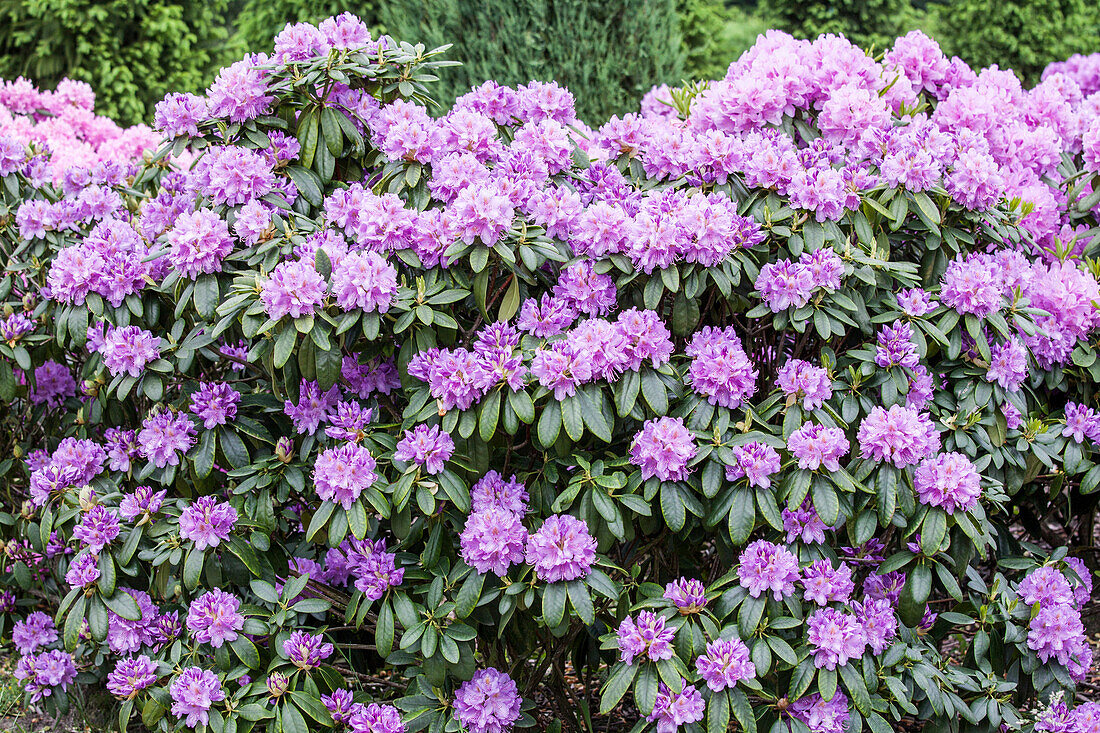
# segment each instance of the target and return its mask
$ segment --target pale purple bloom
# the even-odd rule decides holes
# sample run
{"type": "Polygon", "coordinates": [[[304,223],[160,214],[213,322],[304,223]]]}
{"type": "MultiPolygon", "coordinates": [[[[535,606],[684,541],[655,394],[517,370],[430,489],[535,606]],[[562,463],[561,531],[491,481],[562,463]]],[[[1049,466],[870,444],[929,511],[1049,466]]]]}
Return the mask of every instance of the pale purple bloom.
{"type": "Polygon", "coordinates": [[[706,591],[705,587],[699,579],[689,579],[681,577],[678,581],[671,582],[666,585],[663,597],[677,607],[682,615],[700,613],[707,604],[706,591]]]}
{"type": "Polygon", "coordinates": [[[490,469],[470,490],[472,509],[474,513],[486,510],[491,507],[497,507],[521,516],[526,513],[527,509],[528,494],[523,483],[519,482],[514,474],[507,482],[496,470],[490,469]]]}
{"type": "Polygon", "coordinates": [[[866,638],[859,620],[854,616],[829,607],[816,610],[807,620],[807,639],[814,652],[814,667],[833,670],[862,655],[866,647],[866,638]]]}
{"type": "Polygon", "coordinates": [[[347,721],[351,733],[405,733],[406,728],[401,719],[400,711],[392,705],[370,703],[368,704],[357,704],[347,721]]]}
{"type": "Polygon", "coordinates": [[[981,495],[980,476],[969,459],[961,453],[950,452],[924,459],[915,470],[913,480],[917,496],[922,503],[943,508],[949,515],[957,510],[969,511],[976,507],[981,495]]]}
{"type": "Polygon", "coordinates": [[[360,309],[366,312],[386,313],[397,291],[397,270],[378,253],[367,251],[348,253],[334,265],[332,272],[332,289],[338,306],[344,310],[360,309]]]}
{"type": "Polygon", "coordinates": [[[879,462],[886,461],[900,468],[915,464],[922,459],[935,453],[939,447],[939,436],[928,415],[911,408],[895,405],[887,410],[880,406],[874,407],[871,412],[860,424],[858,436],[862,456],[879,462]]]}
{"type": "Polygon", "coordinates": [[[401,441],[398,442],[394,455],[394,460],[416,463],[424,468],[428,474],[437,474],[443,471],[446,463],[454,452],[454,443],[450,435],[442,431],[439,426],[430,426],[421,424],[407,431],[401,441]]]}
{"type": "Polygon", "coordinates": [[[1074,603],[1076,599],[1068,580],[1064,574],[1056,568],[1045,564],[1035,569],[1019,582],[1017,593],[1026,604],[1031,605],[1038,603],[1042,607],[1074,603]]]}
{"type": "Polygon", "coordinates": [[[1013,337],[1007,341],[999,344],[995,344],[991,349],[990,365],[986,375],[987,380],[998,384],[1010,392],[1017,392],[1028,374],[1028,352],[1023,343],[1017,338],[1013,337]]]}
{"type": "Polygon", "coordinates": [[[665,619],[652,611],[642,610],[636,620],[629,616],[624,618],[616,632],[622,661],[628,664],[633,664],[636,658],[643,658],[652,661],[658,661],[672,658],[674,651],[671,645],[675,636],[675,629],[666,626],[665,619]]]}
{"type": "Polygon", "coordinates": [[[725,467],[725,473],[727,480],[734,481],[740,478],[747,478],[750,486],[766,489],[770,487],[772,482],[770,477],[781,469],[781,457],[775,449],[768,445],[757,441],[753,441],[744,445],[731,447],[736,463],[725,467]]]}
{"type": "Polygon", "coordinates": [[[43,612],[33,612],[25,619],[15,623],[11,633],[12,642],[21,655],[28,655],[34,653],[38,648],[48,645],[58,639],[57,631],[52,619],[43,612]]]}
{"type": "Polygon", "coordinates": [[[1000,309],[1003,303],[1002,282],[998,272],[998,265],[991,257],[981,254],[974,254],[964,259],[960,258],[950,261],[942,279],[940,298],[943,303],[963,314],[973,314],[983,318],[1000,309]]]}
{"type": "Polygon", "coordinates": [[[147,365],[159,357],[160,349],[160,339],[150,332],[135,326],[129,326],[118,328],[108,325],[101,344],[96,349],[100,354],[104,364],[112,375],[126,374],[135,378],[141,377],[147,365]]]}
{"type": "Polygon", "coordinates": [[[788,260],[782,260],[764,265],[761,269],[755,283],[756,288],[771,311],[777,313],[784,311],[791,307],[800,308],[808,303],[814,287],[813,273],[802,263],[793,263],[788,260]]]}
{"type": "Polygon", "coordinates": [[[819,605],[825,605],[830,602],[846,602],[850,597],[854,589],[851,568],[842,561],[839,566],[834,568],[829,560],[817,560],[802,570],[802,582],[805,598],[819,605]]]}
{"type": "Polygon", "coordinates": [[[656,476],[662,481],[683,481],[689,473],[688,463],[697,454],[693,435],[685,426],[682,418],[672,418],[666,416],[647,421],[640,432],[635,435],[630,451],[630,462],[641,468],[642,479],[647,479],[656,476]]]}
{"type": "Polygon", "coordinates": [[[185,453],[195,444],[195,424],[184,414],[165,409],[152,414],[145,419],[137,436],[141,455],[149,460],[158,468],[179,465],[181,453],[185,453]]]}
{"type": "Polygon", "coordinates": [[[863,590],[867,597],[877,599],[884,599],[893,604],[897,603],[906,580],[906,574],[901,571],[895,571],[883,574],[872,574],[864,579],[863,590]]]}
{"type": "Polygon", "coordinates": [[[100,575],[97,555],[89,553],[83,553],[73,559],[65,576],[66,582],[74,588],[88,586],[97,581],[100,575]]]}
{"type": "Polygon", "coordinates": [[[738,576],[740,585],[748,590],[752,597],[757,598],[769,591],[777,601],[794,592],[796,583],[800,578],[798,558],[788,550],[764,540],[756,540],[743,551],[739,559],[738,576]]]}
{"type": "Polygon", "coordinates": [[[460,537],[460,547],[463,560],[481,573],[492,572],[501,577],[506,575],[510,566],[524,562],[526,544],[528,535],[517,514],[500,507],[490,505],[469,515],[460,537]]]}
{"type": "Polygon", "coordinates": [[[194,640],[199,643],[209,643],[216,649],[226,642],[231,642],[238,638],[238,631],[243,630],[244,618],[239,612],[240,599],[219,589],[213,589],[192,601],[188,611],[186,622],[194,640]]]}
{"type": "Polygon", "coordinates": [[[824,701],[818,693],[801,698],[790,705],[788,709],[791,716],[806,725],[812,733],[845,733],[848,729],[848,722],[850,717],[848,697],[838,689],[830,701],[824,701]]]}
{"type": "Polygon", "coordinates": [[[295,428],[299,434],[311,434],[315,433],[321,421],[327,417],[331,409],[336,406],[339,399],[339,388],[335,385],[327,391],[322,393],[317,382],[313,381],[302,380],[299,389],[299,400],[296,404],[287,399],[284,404],[284,413],[291,418],[295,428]]]}
{"type": "Polygon", "coordinates": [[[520,717],[521,700],[516,683],[505,673],[491,668],[476,671],[471,679],[463,683],[455,693],[454,708],[456,720],[470,733],[506,733],[520,717]]]}
{"type": "Polygon", "coordinates": [[[223,541],[228,540],[230,533],[238,518],[238,514],[235,508],[227,502],[219,502],[215,496],[205,496],[198,499],[182,511],[179,521],[180,539],[191,540],[196,550],[201,552],[210,547],[216,547],[223,541]]]}
{"type": "Polygon", "coordinates": [[[776,375],[776,383],[788,397],[788,405],[800,401],[805,410],[815,410],[831,398],[833,392],[831,379],[827,370],[798,359],[793,359],[783,364],[776,375]]]}
{"type": "Polygon", "coordinates": [[[172,714],[184,720],[187,726],[193,728],[209,723],[209,711],[213,703],[223,700],[225,695],[218,677],[214,672],[196,667],[189,667],[181,672],[170,685],[170,692],[173,702],[171,710],[172,714]]]}
{"type": "Polygon", "coordinates": [[[806,422],[788,437],[787,447],[798,461],[799,468],[816,471],[823,466],[828,471],[838,471],[840,467],[839,460],[849,452],[849,444],[843,430],[839,428],[829,428],[813,422],[806,422]]]}
{"type": "Polygon", "coordinates": [[[340,688],[333,691],[331,695],[322,695],[320,699],[322,703],[332,716],[334,721],[338,724],[342,724],[347,723],[352,714],[360,707],[360,704],[355,703],[351,692],[346,689],[340,688]]]}
{"type": "Polygon", "coordinates": [[[122,700],[133,698],[138,692],[156,683],[158,677],[157,664],[144,654],[136,657],[130,657],[120,660],[107,678],[107,688],[110,693],[122,700]]]}
{"type": "Polygon", "coordinates": [[[868,599],[863,603],[853,603],[852,607],[860,623],[868,645],[875,655],[883,653],[897,635],[899,625],[892,603],[885,599],[868,599]]]}
{"type": "Polygon", "coordinates": [[[317,272],[312,263],[301,261],[285,261],[276,266],[269,277],[263,284],[260,296],[269,317],[276,320],[288,315],[294,318],[312,314],[324,300],[326,289],[326,283],[317,272]]]}
{"type": "Polygon", "coordinates": [[[674,733],[683,725],[699,722],[704,718],[705,703],[701,694],[695,687],[681,678],[681,692],[675,692],[666,686],[662,681],[659,685],[653,711],[645,719],[656,723],[657,733],[674,733]]]}
{"type": "Polygon", "coordinates": [[[1062,437],[1072,437],[1075,442],[1080,443],[1087,437],[1093,442],[1097,442],[1100,437],[1100,413],[1086,406],[1073,402],[1067,402],[1065,410],[1065,416],[1066,424],[1062,431],[1062,437]]]}
{"type": "Polygon", "coordinates": [[[170,247],[167,257],[173,267],[183,278],[193,280],[203,273],[215,273],[221,270],[222,260],[233,251],[233,239],[229,231],[227,223],[213,211],[208,209],[201,209],[195,212],[180,214],[166,236],[166,240],[170,247]]]}
{"type": "Polygon", "coordinates": [[[132,521],[139,517],[151,516],[157,513],[167,494],[167,490],[155,491],[150,486],[139,486],[133,493],[124,495],[119,505],[119,513],[121,518],[127,521],[132,521]]]}
{"type": "Polygon", "coordinates": [[[693,358],[690,364],[688,377],[692,387],[696,392],[707,397],[709,403],[730,408],[738,408],[755,393],[758,372],[743,349],[740,339],[732,326],[721,329],[705,326],[694,334],[684,353],[693,358]]]}
{"type": "Polygon", "coordinates": [[[698,656],[696,660],[696,669],[711,690],[717,692],[734,687],[738,681],[756,678],[756,669],[751,660],[749,650],[743,641],[738,638],[716,640],[707,644],[706,654],[698,656]]]}
{"type": "Polygon", "coordinates": [[[825,531],[831,528],[822,521],[810,499],[806,498],[799,508],[792,510],[786,507],[781,512],[787,543],[793,542],[797,540],[809,544],[819,544],[825,542],[825,531]]]}
{"type": "Polygon", "coordinates": [[[918,288],[914,288],[897,292],[896,297],[899,306],[905,314],[911,317],[920,317],[925,315],[935,309],[935,304],[932,302],[930,293],[918,288]]]}
{"type": "Polygon", "coordinates": [[[526,561],[533,566],[538,579],[548,582],[568,581],[586,577],[595,561],[596,539],[591,535],[585,522],[570,515],[550,515],[538,530],[529,537],[526,550],[526,561]]]}
{"type": "Polygon", "coordinates": [[[324,641],[322,635],[312,635],[299,631],[294,631],[282,645],[282,652],[290,662],[300,669],[307,670],[319,667],[323,660],[331,656],[334,650],[333,645],[324,641]]]}
{"type": "Polygon", "coordinates": [[[353,443],[346,443],[335,448],[326,449],[317,459],[314,467],[313,478],[317,494],[322,499],[336,503],[349,510],[363,492],[377,480],[376,461],[367,448],[353,443]]]}
{"type": "Polygon", "coordinates": [[[98,504],[90,509],[84,516],[80,524],[75,527],[72,535],[74,539],[78,540],[94,554],[98,554],[103,548],[117,538],[121,530],[117,512],[98,504]]]}
{"type": "Polygon", "coordinates": [[[237,415],[237,405],[241,397],[240,393],[227,384],[218,382],[202,382],[192,396],[191,411],[202,420],[205,429],[212,429],[219,425],[225,425],[237,415]]]}

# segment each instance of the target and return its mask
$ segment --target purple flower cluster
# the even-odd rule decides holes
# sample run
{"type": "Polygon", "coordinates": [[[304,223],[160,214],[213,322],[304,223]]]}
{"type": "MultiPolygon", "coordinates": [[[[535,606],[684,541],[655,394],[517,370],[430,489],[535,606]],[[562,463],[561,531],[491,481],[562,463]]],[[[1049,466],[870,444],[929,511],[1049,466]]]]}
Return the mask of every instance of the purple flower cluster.
{"type": "Polygon", "coordinates": [[[244,617],[239,613],[240,605],[240,598],[215,588],[191,602],[188,612],[186,622],[194,640],[200,643],[210,643],[215,649],[238,638],[238,633],[244,626],[244,617]]]}
{"type": "Polygon", "coordinates": [[[366,447],[352,443],[345,443],[334,448],[327,449],[318,456],[314,467],[313,478],[317,494],[321,499],[338,504],[345,509],[350,509],[364,491],[370,487],[377,479],[375,459],[366,447]]]}
{"type": "Polygon", "coordinates": [[[757,598],[770,591],[775,600],[781,600],[795,591],[795,584],[800,578],[799,563],[797,557],[788,550],[765,540],[756,540],[747,547],[740,556],[737,572],[740,585],[746,589],[752,597],[757,598]]]}
{"type": "Polygon", "coordinates": [[[746,478],[750,486],[766,489],[771,486],[771,476],[779,471],[781,467],[781,458],[778,452],[772,447],[758,441],[754,441],[740,446],[734,446],[731,450],[736,460],[735,465],[727,465],[725,472],[727,480],[734,481],[740,478],[746,478]]]}
{"type": "Polygon", "coordinates": [[[641,611],[636,619],[628,616],[622,621],[617,631],[618,643],[622,660],[627,664],[633,664],[636,658],[643,658],[653,661],[671,659],[674,653],[672,646],[676,630],[667,626],[664,618],[651,611],[641,611]]]}
{"type": "Polygon", "coordinates": [[[506,733],[520,717],[521,700],[516,683],[505,673],[493,668],[477,670],[471,679],[463,683],[455,693],[454,706],[455,717],[464,728],[472,733],[506,733]]]}
{"type": "Polygon", "coordinates": [[[179,530],[181,539],[190,540],[197,551],[203,551],[209,547],[216,547],[222,542],[228,540],[230,533],[238,518],[238,514],[235,508],[227,502],[219,502],[215,496],[205,496],[198,499],[182,511],[179,521],[179,530]]]}
{"type": "Polygon", "coordinates": [[[423,467],[428,474],[437,474],[443,471],[446,462],[454,452],[454,443],[450,435],[442,431],[439,426],[431,426],[420,424],[407,431],[401,441],[398,442],[394,455],[394,460],[412,462],[423,467]]]}
{"type": "Polygon", "coordinates": [[[912,408],[895,405],[887,410],[880,406],[874,407],[869,415],[861,422],[857,437],[860,445],[862,457],[881,462],[888,462],[900,468],[915,464],[936,452],[940,444],[939,436],[929,416],[912,408]]]}
{"type": "Polygon", "coordinates": [[[981,494],[980,475],[965,454],[951,452],[924,459],[915,470],[913,480],[917,496],[922,503],[943,508],[949,515],[958,510],[969,511],[976,507],[981,494]]]}
{"type": "Polygon", "coordinates": [[[537,577],[546,582],[568,581],[586,577],[595,561],[596,539],[590,535],[586,522],[569,515],[550,515],[539,529],[529,537],[526,550],[526,562],[533,566],[537,577]]]}
{"type": "Polygon", "coordinates": [[[827,370],[798,359],[792,359],[784,364],[779,370],[776,376],[776,383],[786,396],[788,404],[800,403],[805,410],[815,410],[829,400],[833,394],[832,381],[827,370]]]}
{"type": "Polygon", "coordinates": [[[684,353],[692,359],[688,371],[688,379],[696,392],[707,397],[709,403],[735,409],[755,394],[758,373],[743,349],[742,344],[733,327],[722,329],[705,326],[694,334],[684,353]]]}
{"type": "Polygon", "coordinates": [[[660,417],[646,422],[640,432],[635,436],[630,449],[630,462],[641,469],[643,479],[656,477],[663,481],[683,481],[689,473],[688,464],[697,453],[693,435],[685,426],[682,418],[660,417]]]}

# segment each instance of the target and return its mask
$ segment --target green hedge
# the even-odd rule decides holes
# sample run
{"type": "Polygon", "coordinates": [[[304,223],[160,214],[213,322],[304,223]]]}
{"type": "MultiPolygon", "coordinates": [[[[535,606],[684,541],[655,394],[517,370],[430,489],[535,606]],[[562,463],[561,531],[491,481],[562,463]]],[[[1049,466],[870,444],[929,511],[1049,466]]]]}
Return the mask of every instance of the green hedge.
{"type": "Polygon", "coordinates": [[[26,75],[43,88],[52,88],[63,76],[91,83],[97,95],[96,110],[124,124],[150,120],[154,104],[170,91],[200,90],[208,83],[220,60],[228,33],[227,0],[6,0],[0,4],[0,79],[26,75]]]}

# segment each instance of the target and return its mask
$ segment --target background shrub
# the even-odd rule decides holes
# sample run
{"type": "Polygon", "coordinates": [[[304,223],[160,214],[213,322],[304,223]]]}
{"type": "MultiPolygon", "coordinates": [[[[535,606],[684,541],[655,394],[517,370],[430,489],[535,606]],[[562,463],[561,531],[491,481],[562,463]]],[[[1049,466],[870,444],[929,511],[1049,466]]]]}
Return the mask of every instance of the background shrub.
{"type": "Polygon", "coordinates": [[[20,0],[0,4],[0,76],[11,79],[23,75],[45,88],[53,88],[62,77],[92,82],[99,102],[98,111],[126,124],[151,121],[152,106],[170,91],[195,91],[204,87],[223,58],[221,52],[228,35],[228,0],[184,0],[178,3],[155,0],[20,0]]]}

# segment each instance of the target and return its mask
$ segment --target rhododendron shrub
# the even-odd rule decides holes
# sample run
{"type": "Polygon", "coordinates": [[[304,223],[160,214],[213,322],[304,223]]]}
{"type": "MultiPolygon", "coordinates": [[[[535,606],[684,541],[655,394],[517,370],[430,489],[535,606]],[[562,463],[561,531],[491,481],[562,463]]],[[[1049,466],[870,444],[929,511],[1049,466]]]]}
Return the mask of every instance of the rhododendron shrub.
{"type": "Polygon", "coordinates": [[[58,182],[37,177],[22,145],[3,142],[5,275],[0,372],[12,456],[4,461],[4,611],[29,699],[62,709],[79,685],[102,685],[120,701],[119,715],[158,730],[502,731],[522,727],[883,731],[925,721],[934,730],[1088,730],[1098,710],[1072,700],[1093,663],[1080,612],[1092,598],[1092,573],[1066,546],[1075,513],[1094,511],[1100,419],[1095,403],[1097,312],[1098,88],[1079,62],[1026,91],[1009,71],[968,69],[918,33],[900,39],[879,63],[842,39],[766,35],[717,82],[647,95],[639,111],[592,130],[576,120],[571,93],[552,82],[478,86],[441,117],[427,112],[437,53],[370,34],[348,15],[283,30],[271,51],[225,68],[204,95],[168,95],[155,112],[162,145],[115,177],[70,167],[58,182]]]}

